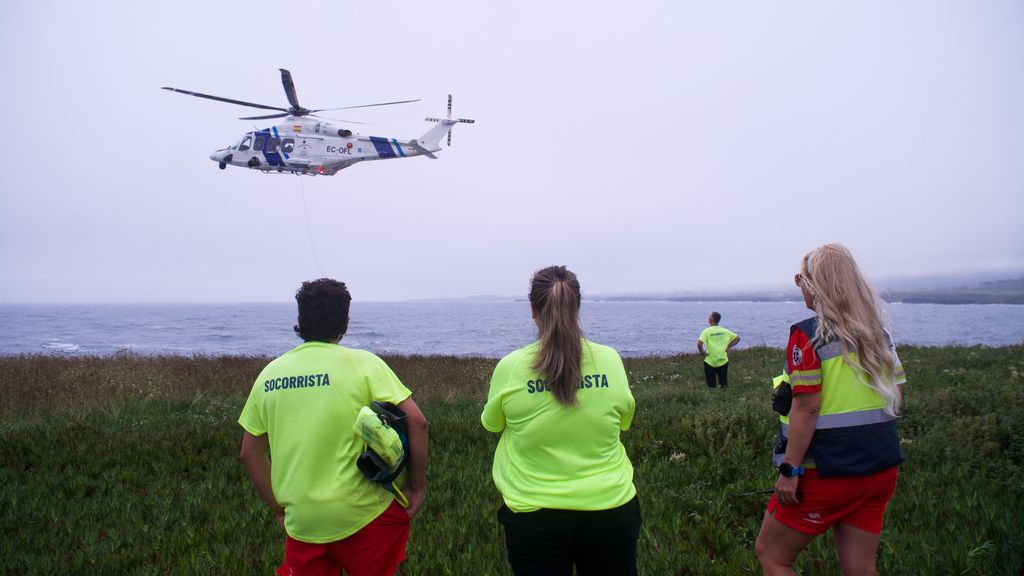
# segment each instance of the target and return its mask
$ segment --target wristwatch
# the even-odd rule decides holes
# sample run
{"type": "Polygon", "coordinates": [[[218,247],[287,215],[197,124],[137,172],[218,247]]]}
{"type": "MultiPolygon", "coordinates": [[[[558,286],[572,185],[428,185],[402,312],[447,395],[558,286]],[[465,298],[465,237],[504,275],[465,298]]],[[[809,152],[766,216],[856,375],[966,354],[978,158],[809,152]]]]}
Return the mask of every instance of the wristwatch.
{"type": "Polygon", "coordinates": [[[804,475],[805,469],[801,466],[797,466],[795,467],[785,461],[779,465],[778,470],[781,475],[788,478],[790,477],[804,475]]]}

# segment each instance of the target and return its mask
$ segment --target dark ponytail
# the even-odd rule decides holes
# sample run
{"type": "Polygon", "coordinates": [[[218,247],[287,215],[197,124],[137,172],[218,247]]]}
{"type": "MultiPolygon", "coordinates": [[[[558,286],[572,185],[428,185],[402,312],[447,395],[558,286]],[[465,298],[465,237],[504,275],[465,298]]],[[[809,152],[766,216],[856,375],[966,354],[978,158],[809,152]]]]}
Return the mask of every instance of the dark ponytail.
{"type": "Polygon", "coordinates": [[[539,350],[532,369],[544,377],[546,386],[554,393],[556,399],[564,406],[577,404],[576,393],[581,379],[582,331],[579,321],[579,311],[581,299],[579,282],[574,274],[563,266],[552,266],[536,272],[532,278],[529,299],[537,317],[539,341],[539,350]]]}

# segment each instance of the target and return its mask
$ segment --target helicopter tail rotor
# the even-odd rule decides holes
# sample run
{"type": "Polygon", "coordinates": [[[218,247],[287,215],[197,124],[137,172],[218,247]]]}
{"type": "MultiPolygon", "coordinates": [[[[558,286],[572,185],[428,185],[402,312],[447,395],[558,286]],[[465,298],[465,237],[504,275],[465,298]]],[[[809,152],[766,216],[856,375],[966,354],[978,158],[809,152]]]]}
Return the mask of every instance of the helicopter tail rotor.
{"type": "MultiPolygon", "coordinates": [[[[448,127],[447,134],[447,145],[451,146],[452,141],[451,128],[455,123],[475,123],[474,119],[452,118],[452,95],[448,94],[447,111],[447,118],[439,118],[429,117],[424,120],[431,122],[435,122],[448,127]]],[[[424,135],[424,139],[426,139],[426,135],[424,135]]]]}

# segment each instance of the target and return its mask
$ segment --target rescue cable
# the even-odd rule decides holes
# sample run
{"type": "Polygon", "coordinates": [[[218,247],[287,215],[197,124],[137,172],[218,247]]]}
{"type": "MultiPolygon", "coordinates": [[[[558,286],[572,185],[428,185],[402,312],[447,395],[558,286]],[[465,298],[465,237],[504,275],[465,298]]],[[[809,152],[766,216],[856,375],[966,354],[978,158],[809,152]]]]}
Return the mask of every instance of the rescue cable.
{"type": "Polygon", "coordinates": [[[322,269],[315,247],[312,236],[304,185],[304,179],[302,175],[298,175],[302,197],[304,210],[307,233],[310,247],[319,272],[319,277],[324,277],[322,269]]]}

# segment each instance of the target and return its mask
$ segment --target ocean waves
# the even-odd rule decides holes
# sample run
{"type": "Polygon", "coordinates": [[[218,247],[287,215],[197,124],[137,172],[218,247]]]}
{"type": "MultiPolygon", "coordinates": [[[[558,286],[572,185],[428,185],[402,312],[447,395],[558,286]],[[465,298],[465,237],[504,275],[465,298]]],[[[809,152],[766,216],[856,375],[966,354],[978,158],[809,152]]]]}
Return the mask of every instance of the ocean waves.
{"type": "MultiPolygon", "coordinates": [[[[296,315],[293,304],[167,304],[105,305],[0,305],[0,355],[34,354],[103,356],[127,353],[145,355],[276,356],[301,343],[293,330],[296,315]]],[[[341,344],[385,354],[499,357],[534,340],[536,330],[525,302],[496,300],[377,303],[353,302],[349,331],[341,344]]],[[[741,348],[752,346],[784,347],[789,325],[811,315],[800,303],[711,302],[619,302],[583,301],[581,319],[587,338],[614,347],[625,356],[663,356],[695,352],[696,340],[711,310],[722,313],[722,324],[742,336],[741,348]]],[[[1024,306],[899,304],[887,306],[896,343],[930,346],[1000,346],[1024,343],[1024,306]]]]}

